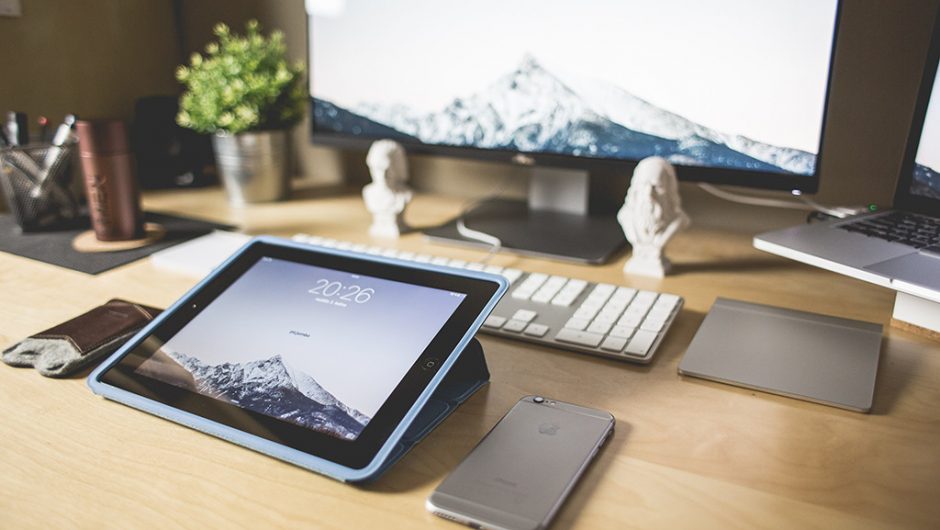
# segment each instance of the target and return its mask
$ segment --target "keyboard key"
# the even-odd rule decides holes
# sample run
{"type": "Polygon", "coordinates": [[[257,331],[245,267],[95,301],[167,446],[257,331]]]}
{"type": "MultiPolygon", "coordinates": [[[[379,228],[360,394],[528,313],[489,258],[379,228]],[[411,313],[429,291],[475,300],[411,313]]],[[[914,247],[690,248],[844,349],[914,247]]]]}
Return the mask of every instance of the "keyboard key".
{"type": "Polygon", "coordinates": [[[482,263],[478,263],[474,262],[472,263],[467,264],[466,268],[467,270],[476,271],[482,271],[486,268],[485,267],[482,263]]]}
{"type": "Polygon", "coordinates": [[[554,337],[557,341],[570,343],[590,347],[595,348],[600,344],[604,337],[603,335],[584,331],[579,331],[571,329],[563,329],[554,337]]]}
{"type": "Polygon", "coordinates": [[[605,301],[597,298],[591,295],[582,302],[581,307],[592,308],[598,311],[605,305],[605,301]]]}
{"type": "Polygon", "coordinates": [[[597,314],[599,310],[596,308],[586,307],[582,305],[575,312],[573,316],[577,318],[581,318],[590,320],[594,318],[597,314]]]}
{"type": "Polygon", "coordinates": [[[596,319],[587,329],[588,332],[601,334],[603,335],[608,333],[613,326],[613,322],[598,321],[596,319]]]}
{"type": "Polygon", "coordinates": [[[364,253],[368,247],[367,245],[363,244],[354,244],[351,248],[352,251],[360,253],[364,253]]]}
{"type": "Polygon", "coordinates": [[[510,320],[501,328],[506,331],[517,332],[521,332],[527,327],[528,323],[524,321],[518,320],[510,320]]]}
{"type": "Polygon", "coordinates": [[[612,325],[619,319],[616,315],[600,313],[595,317],[594,322],[608,323],[612,325]]]}
{"type": "Polygon", "coordinates": [[[652,305],[658,296],[658,293],[650,291],[639,291],[634,298],[634,303],[640,303],[646,305],[652,305]]]}
{"type": "Polygon", "coordinates": [[[494,265],[490,265],[485,267],[484,272],[499,275],[503,272],[503,267],[501,267],[494,265]]]}
{"type": "Polygon", "coordinates": [[[452,259],[447,262],[448,266],[460,269],[462,269],[466,267],[467,263],[465,260],[456,259],[452,259]]]}
{"type": "Polygon", "coordinates": [[[637,291],[636,289],[625,287],[618,287],[611,297],[612,300],[622,301],[628,303],[635,295],[637,291]]]}
{"type": "Polygon", "coordinates": [[[484,322],[483,326],[490,328],[498,329],[503,326],[507,319],[504,317],[494,315],[490,315],[484,322]]]}
{"type": "Polygon", "coordinates": [[[373,255],[381,255],[383,251],[384,250],[380,247],[376,246],[371,246],[366,249],[366,253],[373,255]]]}
{"type": "Polygon", "coordinates": [[[579,331],[584,331],[591,322],[587,319],[574,317],[569,319],[564,326],[565,328],[572,329],[579,331]]]}
{"type": "Polygon", "coordinates": [[[674,295],[661,295],[652,308],[653,312],[671,313],[679,303],[679,297],[674,295]]]}
{"type": "Polygon", "coordinates": [[[614,352],[618,352],[622,351],[626,343],[626,339],[617,337],[608,337],[600,346],[602,350],[614,352]]]}
{"type": "Polygon", "coordinates": [[[658,336],[658,333],[649,331],[638,330],[630,341],[626,348],[626,352],[634,355],[645,356],[658,336]]]}
{"type": "Polygon", "coordinates": [[[549,277],[545,284],[548,288],[549,287],[553,289],[559,290],[568,282],[568,278],[562,276],[554,275],[549,277]]]}
{"type": "Polygon", "coordinates": [[[417,254],[414,259],[414,261],[421,263],[430,263],[430,262],[433,258],[431,255],[427,254],[417,254]]]}
{"type": "Polygon", "coordinates": [[[612,312],[614,311],[619,312],[623,312],[625,308],[629,305],[628,303],[623,301],[615,300],[612,298],[604,305],[603,309],[612,312]]]}
{"type": "Polygon", "coordinates": [[[532,301],[542,303],[549,303],[561,288],[558,284],[550,284],[550,282],[546,282],[532,297],[532,301]]]}
{"type": "Polygon", "coordinates": [[[395,249],[383,249],[380,254],[381,256],[385,257],[389,257],[393,258],[397,257],[398,253],[399,252],[395,249]]]}
{"type": "Polygon", "coordinates": [[[568,283],[565,285],[565,289],[575,290],[579,293],[585,289],[588,284],[588,282],[584,280],[578,279],[569,279],[568,283]]]}
{"type": "Polygon", "coordinates": [[[353,243],[351,242],[345,241],[341,241],[343,242],[338,242],[336,246],[336,249],[341,250],[348,251],[352,249],[353,243]]]}
{"type": "Polygon", "coordinates": [[[441,266],[447,266],[449,262],[449,259],[444,257],[436,257],[431,260],[431,264],[441,266]]]}
{"type": "Polygon", "coordinates": [[[416,253],[408,251],[404,251],[400,253],[399,252],[398,257],[399,259],[406,260],[410,261],[415,259],[416,253]]]}
{"type": "Polygon", "coordinates": [[[524,288],[526,286],[522,285],[514,290],[511,294],[512,298],[520,300],[529,300],[533,293],[532,291],[524,288]]]}
{"type": "Polygon", "coordinates": [[[613,294],[616,289],[615,285],[605,283],[597,284],[594,290],[595,293],[601,293],[608,297],[613,294]]]}
{"type": "Polygon", "coordinates": [[[617,321],[617,324],[630,327],[637,327],[643,320],[644,314],[626,313],[617,321]]]}
{"type": "Polygon", "coordinates": [[[626,326],[620,325],[616,325],[609,331],[609,336],[613,337],[617,337],[621,338],[628,339],[632,336],[636,329],[635,327],[626,326]]]}
{"type": "Polygon", "coordinates": [[[598,306],[602,306],[605,304],[609,297],[601,293],[597,293],[596,291],[593,291],[585,298],[584,303],[585,305],[598,306]]]}
{"type": "Polygon", "coordinates": [[[543,324],[531,323],[525,328],[524,334],[538,337],[542,337],[549,331],[549,327],[543,324]]]}
{"type": "Polygon", "coordinates": [[[571,295],[567,293],[562,292],[557,295],[551,300],[551,304],[557,306],[564,307],[568,307],[572,305],[577,295],[571,295]]]}
{"type": "Polygon", "coordinates": [[[509,268],[505,268],[502,273],[503,275],[511,284],[515,282],[521,277],[523,273],[521,270],[517,269],[509,268]]]}
{"type": "Polygon", "coordinates": [[[533,321],[537,316],[537,312],[530,310],[522,309],[518,309],[515,313],[511,318],[514,320],[519,320],[527,323],[533,321]]]}
{"type": "Polygon", "coordinates": [[[647,317],[640,326],[641,330],[649,331],[658,332],[662,330],[665,324],[665,319],[651,318],[647,317]]]}
{"type": "Polygon", "coordinates": [[[537,290],[548,279],[547,275],[539,273],[532,273],[526,278],[520,286],[520,288],[525,287],[533,292],[537,290]]]}
{"type": "Polygon", "coordinates": [[[545,304],[549,303],[552,297],[552,293],[545,291],[539,291],[531,297],[531,301],[533,302],[545,304]]]}

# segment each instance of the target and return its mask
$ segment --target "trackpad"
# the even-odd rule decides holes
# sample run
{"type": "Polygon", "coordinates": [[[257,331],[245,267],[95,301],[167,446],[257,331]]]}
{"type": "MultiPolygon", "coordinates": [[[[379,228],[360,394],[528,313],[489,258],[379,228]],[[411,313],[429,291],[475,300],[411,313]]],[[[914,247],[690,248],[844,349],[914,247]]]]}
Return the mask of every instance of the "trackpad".
{"type": "Polygon", "coordinates": [[[940,258],[920,253],[912,253],[867,266],[864,269],[892,278],[938,291],[940,291],[940,258]]]}
{"type": "Polygon", "coordinates": [[[703,322],[679,365],[679,373],[858,411],[869,411],[872,405],[883,330],[881,325],[726,299],[718,298],[703,322]]]}

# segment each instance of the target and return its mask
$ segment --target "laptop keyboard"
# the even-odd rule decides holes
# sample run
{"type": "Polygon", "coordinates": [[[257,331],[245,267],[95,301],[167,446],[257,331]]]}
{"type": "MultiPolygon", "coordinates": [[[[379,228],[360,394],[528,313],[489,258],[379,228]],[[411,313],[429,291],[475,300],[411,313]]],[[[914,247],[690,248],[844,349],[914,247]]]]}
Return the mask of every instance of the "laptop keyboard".
{"type": "Polygon", "coordinates": [[[475,262],[366,245],[302,234],[292,237],[296,241],[324,247],[467,270],[483,271],[504,276],[510,283],[510,288],[484,323],[481,332],[511,339],[535,343],[555,348],[637,363],[648,363],[682,307],[683,299],[677,295],[655,292],[561,276],[534,273],[475,262]]]}
{"type": "Polygon", "coordinates": [[[850,222],[838,225],[840,229],[910,246],[918,249],[940,245],[940,219],[922,215],[898,211],[893,211],[883,215],[866,217],[850,222]]]}

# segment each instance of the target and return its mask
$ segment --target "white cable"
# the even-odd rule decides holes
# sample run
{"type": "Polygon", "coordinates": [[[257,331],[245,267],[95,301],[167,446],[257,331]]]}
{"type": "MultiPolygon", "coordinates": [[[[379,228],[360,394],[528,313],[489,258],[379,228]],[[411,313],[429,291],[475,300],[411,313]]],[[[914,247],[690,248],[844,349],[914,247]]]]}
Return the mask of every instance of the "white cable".
{"type": "Polygon", "coordinates": [[[717,197],[736,203],[759,206],[794,209],[806,211],[817,211],[836,218],[845,218],[859,213],[865,209],[839,207],[835,208],[824,206],[802,195],[797,195],[798,202],[744,195],[727,191],[706,183],[699,183],[699,187],[705,191],[717,197]]]}
{"type": "Polygon", "coordinates": [[[747,196],[726,191],[706,183],[699,183],[699,187],[705,191],[715,196],[732,202],[749,205],[773,207],[794,209],[808,211],[814,210],[815,208],[807,204],[768,198],[747,196]]]}
{"type": "Polygon", "coordinates": [[[459,234],[468,239],[484,243],[491,246],[487,254],[480,262],[487,263],[490,258],[502,249],[502,241],[497,237],[487,233],[471,229],[466,226],[464,219],[467,213],[486,201],[499,198],[504,192],[512,176],[508,175],[497,185],[492,188],[493,191],[484,196],[483,198],[470,200],[465,204],[457,218],[456,227],[459,234]]]}
{"type": "Polygon", "coordinates": [[[844,208],[838,209],[827,207],[816,202],[804,196],[799,196],[800,200],[815,210],[836,218],[845,218],[855,214],[856,212],[844,208]]]}
{"type": "Polygon", "coordinates": [[[460,217],[457,221],[456,226],[458,233],[465,238],[481,242],[491,246],[486,256],[480,262],[487,263],[490,258],[502,248],[502,241],[497,237],[487,233],[471,229],[465,225],[463,217],[460,217]]]}

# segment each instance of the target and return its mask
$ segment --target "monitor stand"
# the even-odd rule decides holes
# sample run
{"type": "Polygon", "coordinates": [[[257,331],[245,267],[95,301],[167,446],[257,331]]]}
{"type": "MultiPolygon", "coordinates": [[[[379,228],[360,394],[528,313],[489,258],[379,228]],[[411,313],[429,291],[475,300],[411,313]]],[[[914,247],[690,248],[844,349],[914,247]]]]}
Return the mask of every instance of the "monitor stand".
{"type": "MultiPolygon", "coordinates": [[[[503,249],[525,255],[590,264],[604,264],[628,246],[623,233],[616,219],[615,210],[608,207],[603,212],[592,212],[590,175],[585,171],[576,171],[548,168],[533,168],[527,201],[500,199],[485,200],[463,216],[465,227],[500,238],[503,249]]],[[[435,242],[456,243],[488,248],[487,244],[465,238],[457,230],[457,218],[439,226],[425,230],[425,234],[435,242]]]]}

